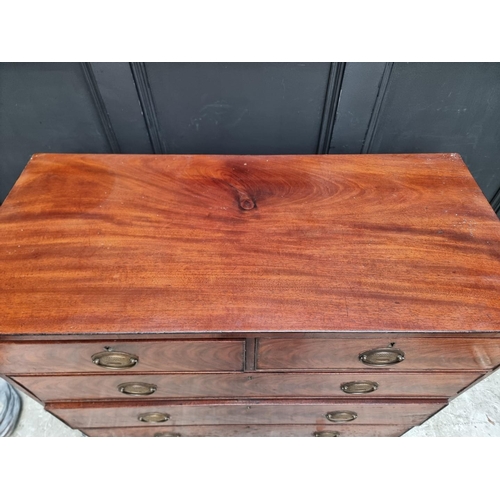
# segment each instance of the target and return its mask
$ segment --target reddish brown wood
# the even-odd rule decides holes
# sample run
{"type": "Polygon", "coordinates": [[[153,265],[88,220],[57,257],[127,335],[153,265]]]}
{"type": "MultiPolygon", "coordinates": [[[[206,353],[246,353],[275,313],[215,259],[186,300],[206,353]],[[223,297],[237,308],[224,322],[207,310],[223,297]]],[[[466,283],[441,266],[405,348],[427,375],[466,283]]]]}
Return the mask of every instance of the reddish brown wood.
{"type": "MultiPolygon", "coordinates": [[[[98,335],[99,340],[105,345],[109,342],[115,341],[130,342],[154,340],[187,340],[220,339],[224,340],[247,339],[255,339],[263,337],[281,339],[292,339],[292,340],[309,338],[328,339],[371,339],[378,342],[387,343],[406,338],[441,338],[445,339],[464,338],[481,338],[500,339],[500,332],[363,332],[353,332],[274,332],[270,333],[254,332],[182,332],[135,334],[130,333],[98,335]]],[[[43,334],[11,334],[9,335],[0,335],[0,342],[33,343],[60,343],[64,341],[95,341],[97,334],[59,334],[55,335],[43,334]]]]}
{"type": "Polygon", "coordinates": [[[292,370],[351,369],[370,368],[375,371],[385,369],[400,371],[413,370],[489,370],[500,364],[500,342],[496,339],[470,338],[413,338],[393,339],[387,338],[375,340],[369,339],[336,340],[320,339],[284,339],[264,338],[258,339],[257,370],[276,370],[287,369],[292,370]],[[364,364],[359,359],[359,354],[372,349],[392,346],[405,352],[405,360],[392,366],[375,367],[364,364]]]}
{"type": "Polygon", "coordinates": [[[397,373],[363,372],[342,373],[254,373],[250,375],[241,373],[229,374],[190,374],[164,375],[156,374],[140,375],[116,374],[80,376],[42,376],[38,377],[22,376],[13,378],[44,401],[59,400],[73,400],[122,398],[138,399],[119,392],[118,386],[124,383],[139,382],[156,385],[158,390],[145,398],[149,399],[164,398],[226,398],[230,397],[239,398],[251,397],[260,398],[291,397],[303,398],[312,397],[353,397],[340,390],[341,383],[368,380],[379,384],[377,391],[363,395],[368,398],[417,396],[450,397],[471,383],[483,373],[477,372],[458,372],[397,373]]]}
{"type": "Polygon", "coordinates": [[[457,154],[425,155],[301,156],[181,156],[35,155],[0,210],[0,371],[42,400],[56,416],[95,435],[136,435],[166,428],[187,435],[307,435],[332,425],[324,417],[328,411],[350,409],[359,413],[353,424],[334,425],[348,435],[398,435],[440,409],[445,402],[500,363],[500,299],[500,223],[457,154]],[[406,361],[391,368],[370,368],[358,362],[360,352],[393,343],[405,352],[406,361]],[[124,371],[110,371],[91,364],[91,355],[108,348],[139,355],[139,365],[124,371]],[[118,392],[119,383],[145,382],[159,385],[154,395],[135,398],[118,392]],[[351,397],[340,390],[341,382],[371,380],[379,384],[377,392],[351,397]],[[140,424],[137,411],[172,411],[168,425],[140,424]]]}
{"type": "Polygon", "coordinates": [[[270,402],[252,400],[244,402],[231,401],[218,404],[212,401],[205,404],[199,401],[183,403],[179,402],[138,402],[132,405],[105,404],[104,402],[86,403],[73,405],[53,403],[46,406],[48,410],[74,428],[108,427],[130,427],[141,426],[145,427],[187,425],[235,425],[246,424],[250,425],[267,424],[282,425],[309,424],[324,425],[331,424],[326,417],[327,412],[349,410],[357,413],[357,418],[351,423],[338,424],[337,426],[370,425],[375,424],[412,426],[420,424],[430,415],[441,409],[447,402],[442,400],[430,401],[394,402],[396,401],[368,402],[358,399],[348,402],[344,400],[285,402],[274,401],[270,402]],[[169,414],[170,418],[166,423],[160,424],[145,423],[138,420],[138,415],[150,412],[159,412],[169,414]]]}
{"type": "Polygon", "coordinates": [[[0,210],[0,276],[0,333],[47,333],[252,331],[499,331],[500,325],[498,290],[500,286],[500,223],[460,158],[456,154],[316,156],[176,156],[56,155],[34,155],[0,210]]]}
{"type": "Polygon", "coordinates": [[[153,429],[141,427],[123,428],[103,428],[81,429],[86,435],[96,437],[153,437],[157,434],[174,434],[174,437],[314,437],[314,432],[337,431],[340,437],[395,437],[400,436],[410,428],[403,426],[378,425],[370,426],[366,425],[345,427],[324,425],[273,426],[269,425],[235,425],[231,426],[217,425],[215,426],[194,426],[158,427],[153,429]]]}
{"type": "Polygon", "coordinates": [[[91,359],[94,354],[108,350],[125,352],[139,356],[139,361],[134,367],[119,371],[125,373],[129,372],[185,371],[243,371],[244,340],[224,341],[170,340],[166,341],[123,342],[115,341],[105,342],[23,343],[0,342],[0,371],[8,374],[81,372],[108,373],[109,369],[95,365],[91,359]]]}

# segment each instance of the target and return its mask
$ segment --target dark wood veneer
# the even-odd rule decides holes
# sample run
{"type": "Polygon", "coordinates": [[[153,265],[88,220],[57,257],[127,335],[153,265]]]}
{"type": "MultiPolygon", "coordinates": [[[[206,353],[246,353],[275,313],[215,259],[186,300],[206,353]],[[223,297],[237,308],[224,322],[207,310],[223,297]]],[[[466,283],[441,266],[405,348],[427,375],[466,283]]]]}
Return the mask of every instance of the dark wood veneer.
{"type": "Polygon", "coordinates": [[[176,434],[172,437],[314,437],[314,433],[325,431],[335,431],[339,433],[339,437],[398,437],[408,430],[407,426],[378,425],[346,426],[318,425],[213,425],[211,426],[183,426],[147,428],[142,427],[120,428],[102,428],[80,429],[85,435],[97,437],[152,437],[158,434],[176,434]]]}
{"type": "Polygon", "coordinates": [[[355,370],[368,367],[359,360],[359,354],[370,349],[393,346],[405,352],[405,360],[392,366],[373,367],[374,370],[387,369],[398,371],[415,370],[489,370],[500,364],[500,342],[496,339],[472,338],[405,338],[390,342],[391,338],[374,340],[365,338],[348,340],[324,339],[278,339],[265,337],[258,340],[257,369],[264,370],[293,370],[348,369],[355,370]]]}
{"type": "Polygon", "coordinates": [[[417,397],[433,396],[438,397],[450,397],[482,375],[482,372],[412,373],[388,373],[363,371],[343,373],[254,373],[250,375],[242,373],[226,374],[205,373],[201,374],[136,374],[108,373],[104,375],[70,376],[16,376],[12,378],[45,401],[111,398],[122,399],[131,397],[118,391],[117,386],[123,383],[139,382],[157,385],[157,391],[148,396],[141,396],[148,399],[169,398],[253,397],[257,398],[294,397],[300,398],[315,397],[352,397],[339,389],[343,382],[371,380],[379,384],[377,391],[364,395],[369,398],[410,396],[417,397]]]}
{"type": "Polygon", "coordinates": [[[90,435],[151,435],[159,431],[191,436],[268,435],[308,436],[316,432],[341,430],[341,435],[399,435],[441,409],[449,400],[500,365],[500,223],[458,154],[298,156],[61,155],[39,154],[31,159],[0,211],[0,373],[42,402],[55,416],[90,435]],[[370,367],[358,360],[362,351],[391,346],[404,352],[405,360],[392,366],[370,367]],[[139,363],[124,370],[105,369],[92,363],[92,354],[112,350],[139,356],[139,363]],[[134,397],[117,391],[124,382],[155,384],[157,390],[149,396],[134,397]],[[379,387],[367,395],[349,395],[340,389],[343,382],[374,381],[379,387]],[[333,424],[324,417],[329,411],[354,411],[358,417],[350,424],[333,424]],[[168,412],[168,422],[153,424],[138,421],[138,412],[168,412]]]}
{"type": "Polygon", "coordinates": [[[115,402],[106,404],[100,401],[79,404],[51,403],[47,405],[48,410],[74,428],[151,426],[200,425],[277,424],[275,425],[314,424],[323,425],[332,424],[324,417],[328,412],[349,410],[357,412],[357,417],[352,423],[339,425],[418,425],[431,414],[437,412],[446,404],[446,400],[407,400],[397,401],[391,400],[367,401],[354,398],[350,401],[340,400],[265,401],[259,400],[235,401],[182,402],[176,401],[138,401],[132,406],[115,402]],[[144,423],[138,420],[138,415],[147,412],[159,412],[168,414],[170,418],[167,423],[157,424],[144,423]]]}
{"type": "Polygon", "coordinates": [[[167,371],[171,372],[210,371],[243,371],[244,340],[178,340],[131,342],[113,340],[109,341],[78,343],[24,343],[0,342],[0,370],[8,374],[49,373],[105,373],[110,370],[96,365],[91,360],[92,355],[104,351],[119,351],[139,356],[139,361],[133,368],[118,370],[122,372],[150,372],[167,371]]]}

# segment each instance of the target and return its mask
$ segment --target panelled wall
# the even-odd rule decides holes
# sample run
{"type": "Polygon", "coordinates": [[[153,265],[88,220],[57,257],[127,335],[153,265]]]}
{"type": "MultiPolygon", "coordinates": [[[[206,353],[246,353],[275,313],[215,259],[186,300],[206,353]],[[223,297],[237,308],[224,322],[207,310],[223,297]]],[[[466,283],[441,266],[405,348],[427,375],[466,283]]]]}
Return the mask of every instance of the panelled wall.
{"type": "Polygon", "coordinates": [[[38,152],[195,154],[316,154],[454,152],[461,154],[484,193],[498,213],[500,206],[500,64],[473,63],[1,63],[0,71],[0,200],[4,199],[32,154],[38,152]]]}

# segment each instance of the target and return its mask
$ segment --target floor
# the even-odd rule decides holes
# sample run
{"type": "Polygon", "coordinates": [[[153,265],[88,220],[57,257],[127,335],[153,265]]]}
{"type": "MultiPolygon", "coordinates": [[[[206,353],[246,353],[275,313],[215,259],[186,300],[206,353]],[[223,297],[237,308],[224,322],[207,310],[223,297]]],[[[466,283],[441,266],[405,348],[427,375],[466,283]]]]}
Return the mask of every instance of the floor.
{"type": "MultiPolygon", "coordinates": [[[[500,370],[456,398],[447,407],[420,426],[413,429],[406,433],[404,437],[453,437],[462,436],[489,437],[500,436],[500,370]]],[[[23,410],[17,427],[12,437],[81,437],[82,433],[71,429],[43,409],[41,405],[23,394],[23,410]]]]}

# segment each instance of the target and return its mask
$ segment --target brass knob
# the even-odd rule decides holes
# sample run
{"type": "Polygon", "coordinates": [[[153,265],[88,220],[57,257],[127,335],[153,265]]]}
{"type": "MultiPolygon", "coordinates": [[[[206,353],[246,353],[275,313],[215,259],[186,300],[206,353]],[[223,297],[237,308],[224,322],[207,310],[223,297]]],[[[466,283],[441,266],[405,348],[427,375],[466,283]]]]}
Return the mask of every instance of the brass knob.
{"type": "Polygon", "coordinates": [[[158,432],[160,433],[155,433],[153,437],[181,437],[181,435],[180,433],[170,432],[162,432],[164,433],[158,432]]]}
{"type": "Polygon", "coordinates": [[[315,437],[339,437],[340,433],[336,431],[317,431],[313,433],[314,438],[315,437]]]}
{"type": "Polygon", "coordinates": [[[341,384],[341,390],[348,394],[364,394],[373,392],[378,389],[378,385],[376,382],[366,381],[354,381],[341,384]]]}
{"type": "Polygon", "coordinates": [[[118,390],[122,393],[130,395],[137,395],[139,396],[144,395],[148,395],[152,394],[157,390],[157,386],[153,384],[146,383],[140,382],[131,382],[127,383],[123,383],[118,386],[118,390]]]}
{"type": "Polygon", "coordinates": [[[93,363],[104,368],[111,369],[126,369],[134,367],[138,363],[139,359],[136,355],[123,352],[105,351],[94,354],[91,359],[93,363]]]}
{"type": "Polygon", "coordinates": [[[340,423],[349,422],[355,420],[357,417],[357,413],[352,411],[333,411],[331,412],[330,412],[325,415],[326,419],[332,422],[340,423]]]}
{"type": "Polygon", "coordinates": [[[170,415],[165,413],[156,412],[152,412],[150,413],[146,413],[138,415],[138,420],[142,422],[151,423],[159,423],[168,421],[170,419],[170,415]]]}
{"type": "Polygon", "coordinates": [[[405,358],[405,354],[402,350],[390,347],[388,348],[380,348],[369,350],[364,352],[359,355],[359,360],[367,365],[374,366],[384,366],[393,365],[402,362],[405,358]]]}

